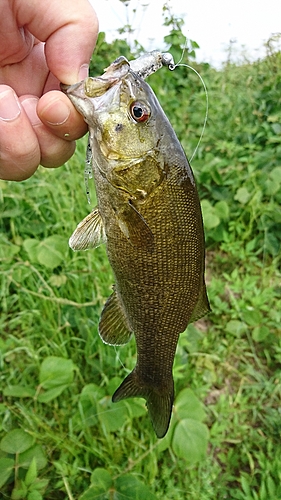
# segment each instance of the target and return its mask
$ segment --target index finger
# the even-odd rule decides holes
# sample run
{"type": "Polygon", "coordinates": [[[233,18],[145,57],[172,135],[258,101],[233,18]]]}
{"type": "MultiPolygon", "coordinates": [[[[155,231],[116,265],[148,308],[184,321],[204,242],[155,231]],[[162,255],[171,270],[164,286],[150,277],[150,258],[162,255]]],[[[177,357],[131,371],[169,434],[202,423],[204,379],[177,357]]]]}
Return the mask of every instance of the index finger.
{"type": "Polygon", "coordinates": [[[45,53],[48,66],[51,71],[59,81],[69,84],[74,83],[80,80],[79,73],[89,63],[96,41],[98,33],[98,21],[94,10],[88,0],[48,0],[48,2],[35,0],[14,0],[16,11],[17,21],[19,26],[23,26],[31,33],[42,42],[46,42],[45,49],[45,53]]]}

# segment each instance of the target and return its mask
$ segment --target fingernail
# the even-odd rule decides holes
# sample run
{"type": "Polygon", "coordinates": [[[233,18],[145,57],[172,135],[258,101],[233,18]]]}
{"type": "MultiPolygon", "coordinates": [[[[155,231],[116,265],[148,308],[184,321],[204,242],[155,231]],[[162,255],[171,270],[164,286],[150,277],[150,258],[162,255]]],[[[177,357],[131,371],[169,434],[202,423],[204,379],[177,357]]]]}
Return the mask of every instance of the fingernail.
{"type": "Polygon", "coordinates": [[[78,76],[79,78],[79,80],[83,80],[88,77],[89,70],[89,66],[88,64],[85,64],[81,65],[78,76]]]}
{"type": "Polygon", "coordinates": [[[22,101],[21,102],[22,105],[29,119],[29,120],[33,126],[40,124],[41,122],[37,114],[36,109],[37,104],[39,99],[35,97],[30,97],[32,98],[27,98],[22,101]]]}
{"type": "Polygon", "coordinates": [[[21,110],[19,102],[17,97],[15,93],[12,89],[5,89],[7,90],[0,91],[0,119],[4,121],[12,121],[16,119],[20,114],[21,110]]]}
{"type": "Polygon", "coordinates": [[[55,99],[52,101],[42,110],[41,114],[42,118],[44,116],[47,123],[51,125],[61,125],[66,122],[70,114],[70,108],[63,102],[59,99],[55,99]]]}

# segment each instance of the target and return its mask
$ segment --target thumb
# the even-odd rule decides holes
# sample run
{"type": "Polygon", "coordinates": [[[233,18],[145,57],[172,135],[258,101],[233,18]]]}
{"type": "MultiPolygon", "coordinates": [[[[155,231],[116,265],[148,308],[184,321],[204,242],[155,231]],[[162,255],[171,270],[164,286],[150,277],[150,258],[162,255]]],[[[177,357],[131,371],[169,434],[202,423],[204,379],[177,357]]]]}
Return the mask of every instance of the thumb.
{"type": "Polygon", "coordinates": [[[64,83],[69,84],[75,83],[81,79],[79,74],[81,70],[85,72],[85,68],[89,63],[96,41],[98,33],[98,21],[94,10],[88,0],[48,0],[48,2],[38,2],[38,0],[15,0],[17,15],[17,20],[20,26],[25,26],[36,38],[45,43],[45,53],[48,66],[50,70],[58,80],[64,83]]]}

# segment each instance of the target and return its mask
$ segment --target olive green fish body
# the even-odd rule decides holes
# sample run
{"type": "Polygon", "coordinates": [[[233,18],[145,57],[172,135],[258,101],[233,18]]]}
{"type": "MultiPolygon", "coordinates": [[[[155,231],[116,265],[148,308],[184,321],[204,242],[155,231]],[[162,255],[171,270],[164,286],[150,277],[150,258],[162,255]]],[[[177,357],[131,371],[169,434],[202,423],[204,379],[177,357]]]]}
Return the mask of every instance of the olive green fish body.
{"type": "MultiPolygon", "coordinates": [[[[137,346],[137,365],[113,395],[113,401],[135,396],[145,398],[157,437],[163,437],[168,429],[174,397],[172,370],[179,334],[184,331],[189,322],[199,318],[209,311],[204,278],[204,237],[200,205],[193,174],[180,144],[170,124],[149,85],[129,69],[127,75],[122,65],[122,76],[101,96],[88,98],[92,105],[90,114],[88,102],[83,114],[89,125],[91,146],[93,153],[93,168],[99,209],[92,214],[97,228],[94,232],[105,233],[108,257],[115,276],[114,292],[105,304],[98,329],[102,338],[108,344],[124,344],[134,332],[137,346]]],[[[74,240],[81,237],[81,226],[78,233],[74,233],[74,240]]],[[[75,89],[76,96],[69,95],[76,105],[77,93],[75,89]]],[[[104,85],[103,82],[95,82],[95,86],[104,85]]],[[[73,247],[78,248],[79,244],[73,243],[73,247]]],[[[83,106],[79,100],[80,111],[83,106]]]]}

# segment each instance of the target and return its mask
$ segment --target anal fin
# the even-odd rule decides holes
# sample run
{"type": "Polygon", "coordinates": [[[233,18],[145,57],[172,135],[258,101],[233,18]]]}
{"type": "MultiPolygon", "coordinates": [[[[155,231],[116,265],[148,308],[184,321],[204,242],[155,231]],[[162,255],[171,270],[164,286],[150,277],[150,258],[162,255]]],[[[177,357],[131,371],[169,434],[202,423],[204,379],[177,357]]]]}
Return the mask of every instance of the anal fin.
{"type": "Polygon", "coordinates": [[[125,314],[117,294],[116,289],[108,299],[102,311],[99,323],[99,334],[104,343],[112,345],[122,345],[127,343],[130,339],[132,335],[132,332],[125,314]]]}

